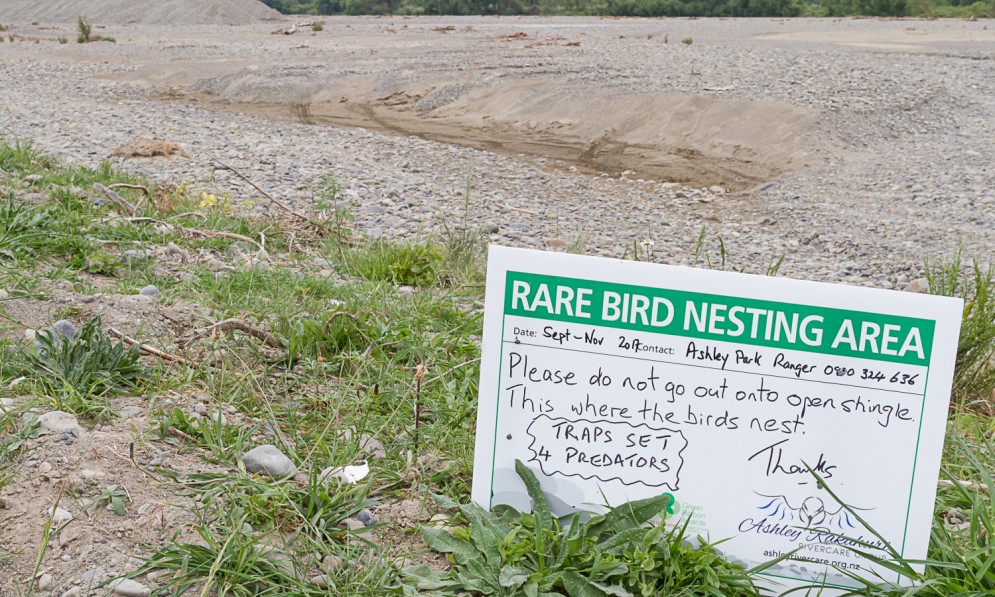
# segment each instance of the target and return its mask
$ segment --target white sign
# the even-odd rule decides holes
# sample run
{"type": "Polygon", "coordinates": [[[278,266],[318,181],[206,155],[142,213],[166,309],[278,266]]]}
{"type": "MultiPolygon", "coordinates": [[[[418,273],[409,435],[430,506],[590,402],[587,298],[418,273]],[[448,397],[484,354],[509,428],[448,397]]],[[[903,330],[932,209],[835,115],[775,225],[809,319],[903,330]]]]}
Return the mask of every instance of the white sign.
{"type": "Polygon", "coordinates": [[[879,545],[879,540],[841,507],[809,472],[808,467],[907,559],[925,559],[936,490],[962,306],[959,299],[491,246],[489,257],[473,491],[473,500],[485,508],[504,503],[528,511],[530,500],[513,467],[517,458],[533,468],[557,515],[668,493],[673,499],[668,524],[689,522],[689,533],[715,542],[727,558],[752,567],[797,549],[797,553],[765,572],[778,591],[819,580],[840,588],[857,586],[842,570],[870,578],[876,573],[895,582],[898,576],[853,553],[854,540],[879,545]]]}

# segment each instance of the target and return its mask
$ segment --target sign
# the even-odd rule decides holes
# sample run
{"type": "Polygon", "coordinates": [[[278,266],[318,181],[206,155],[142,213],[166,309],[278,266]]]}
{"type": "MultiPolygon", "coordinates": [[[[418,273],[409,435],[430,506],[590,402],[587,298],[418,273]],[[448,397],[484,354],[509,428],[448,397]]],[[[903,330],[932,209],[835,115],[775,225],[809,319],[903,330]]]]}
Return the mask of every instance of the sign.
{"type": "Polygon", "coordinates": [[[857,586],[842,571],[899,582],[898,576],[853,553],[856,540],[879,546],[879,540],[820,486],[808,467],[907,559],[925,559],[936,491],[962,307],[959,299],[491,246],[489,260],[472,500],[487,508],[504,503],[528,512],[531,502],[513,467],[517,458],[534,470],[557,516],[579,510],[603,511],[602,506],[666,493],[672,497],[667,524],[689,522],[689,533],[713,541],[725,556],[750,568],[797,549],[797,553],[764,572],[765,580],[778,585],[777,591],[817,581],[841,588],[857,586]]]}

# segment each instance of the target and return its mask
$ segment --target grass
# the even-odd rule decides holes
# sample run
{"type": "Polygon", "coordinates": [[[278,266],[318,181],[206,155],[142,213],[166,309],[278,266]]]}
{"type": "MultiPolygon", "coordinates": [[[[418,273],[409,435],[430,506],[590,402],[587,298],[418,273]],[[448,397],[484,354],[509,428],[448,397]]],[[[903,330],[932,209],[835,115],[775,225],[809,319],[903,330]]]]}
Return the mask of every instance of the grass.
{"type": "MultiPolygon", "coordinates": [[[[469,506],[453,509],[454,527],[425,534],[427,544],[453,556],[455,566],[443,575],[407,566],[406,581],[394,559],[410,555],[419,535],[400,530],[388,544],[375,548],[342,524],[373,504],[438,495],[441,508],[468,501],[472,471],[482,320],[484,237],[475,226],[471,176],[467,178],[464,213],[446,224],[441,239],[404,242],[365,239],[354,230],[334,176],[323,177],[314,192],[325,214],[308,223],[254,217],[236,197],[212,202],[183,188],[163,188],[105,165],[95,170],[63,166],[19,139],[0,141],[0,168],[5,172],[0,209],[0,283],[13,297],[48,297],[55,282],[69,281],[82,293],[134,293],[150,283],[160,289],[165,307],[181,301],[194,306],[196,328],[235,317],[274,335],[278,349],[243,331],[221,332],[163,350],[180,353],[187,362],[170,364],[146,357],[106,336],[102,320],[89,318],[77,307],[62,307],[51,315],[76,321],[80,328],[72,341],[43,337],[41,350],[17,340],[0,342],[0,389],[24,375],[21,390],[80,415],[102,418],[114,416],[114,395],[141,393],[152,411],[147,437],[212,462],[220,471],[177,476],[160,469],[153,474],[169,489],[192,497],[197,540],[178,536],[169,544],[150,546],[142,567],[131,575],[163,569],[161,594],[294,595],[382,595],[464,591],[486,576],[477,562],[486,561],[494,594],[531,594],[532,586],[559,596],[574,589],[592,594],[668,594],[754,595],[752,573],[723,560],[707,544],[691,549],[681,528],[632,526],[613,543],[598,529],[564,551],[563,561],[545,560],[545,546],[564,545],[593,524],[542,518],[541,512],[488,515],[469,506]],[[120,260],[122,250],[162,247],[172,242],[191,255],[216,256],[234,265],[220,273],[192,260],[178,264],[184,278],[150,265],[127,267],[120,260]],[[239,456],[259,443],[275,443],[303,472],[297,480],[275,481],[243,472],[239,456]],[[143,185],[150,191],[118,190],[148,221],[133,224],[92,189],[94,183],[143,185]],[[264,246],[271,258],[266,269],[243,267],[231,251],[233,239],[216,233],[243,235],[264,246]],[[328,484],[320,470],[368,461],[373,473],[359,484],[328,484]],[[229,412],[228,422],[212,416],[198,421],[172,399],[195,392],[207,397],[209,412],[229,412]],[[18,199],[28,192],[47,195],[45,202],[18,199]],[[475,545],[472,552],[456,553],[457,540],[475,545]],[[385,454],[371,454],[370,439],[380,443],[385,454]],[[324,590],[308,580],[326,574],[324,590]]],[[[991,365],[994,331],[990,268],[956,258],[927,264],[933,290],[968,299],[943,473],[952,485],[940,489],[929,558],[918,595],[989,594],[992,590],[993,468],[992,424],[986,414],[995,378],[991,365]]],[[[0,488],[14,473],[12,466],[37,434],[37,416],[20,403],[16,412],[0,412],[0,488]]],[[[733,270],[721,237],[707,239],[703,228],[694,255],[701,266],[733,270]]],[[[902,595],[906,589],[868,586],[862,595],[902,595]]],[[[629,258],[651,259],[653,245],[636,243],[629,258]]],[[[876,555],[904,571],[912,568],[886,552],[876,555]]],[[[27,326],[12,320],[4,328],[14,338],[27,326]]],[[[772,259],[767,270],[773,276],[780,261],[772,259]]]]}

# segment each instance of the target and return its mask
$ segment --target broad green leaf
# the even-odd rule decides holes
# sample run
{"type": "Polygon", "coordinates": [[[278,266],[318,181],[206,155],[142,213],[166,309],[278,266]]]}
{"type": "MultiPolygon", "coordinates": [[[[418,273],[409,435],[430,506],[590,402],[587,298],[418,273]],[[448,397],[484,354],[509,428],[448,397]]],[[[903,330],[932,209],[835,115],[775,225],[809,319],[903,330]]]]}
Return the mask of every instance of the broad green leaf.
{"type": "Polygon", "coordinates": [[[596,549],[604,553],[609,553],[616,554],[626,548],[630,548],[633,544],[641,542],[642,538],[647,534],[648,529],[638,527],[629,529],[613,535],[596,545],[596,549]]]}
{"type": "Polygon", "coordinates": [[[447,496],[439,494],[432,494],[432,498],[436,503],[439,508],[445,510],[452,510],[457,508],[460,506],[453,499],[447,496]]]}
{"type": "Polygon", "coordinates": [[[617,533],[633,527],[639,526],[661,513],[669,502],[669,498],[665,496],[654,496],[654,497],[631,501],[617,506],[607,513],[603,517],[598,523],[592,523],[589,527],[591,531],[597,533],[595,537],[610,533],[617,533]]]}
{"type": "MultiPolygon", "coordinates": [[[[511,588],[516,588],[523,585],[528,581],[529,575],[529,571],[524,568],[513,566],[504,566],[500,571],[499,578],[499,582],[502,587],[511,588]]],[[[538,587],[533,583],[531,583],[533,587],[538,587]]]]}
{"type": "Polygon", "coordinates": [[[445,553],[452,553],[457,563],[462,564],[468,564],[473,561],[478,561],[482,559],[480,554],[471,543],[456,538],[444,530],[427,527],[422,527],[421,534],[431,549],[445,553]]]}
{"type": "Polygon", "coordinates": [[[562,572],[562,577],[564,589],[570,597],[607,597],[607,594],[577,572],[571,570],[562,572]]]}
{"type": "Polygon", "coordinates": [[[593,586],[601,590],[606,594],[616,597],[634,597],[633,594],[622,587],[617,585],[606,585],[602,583],[591,581],[593,586]]]}
{"type": "Polygon", "coordinates": [[[546,547],[546,531],[552,531],[554,527],[549,504],[534,473],[520,460],[516,459],[515,469],[526,487],[527,491],[533,502],[533,515],[535,519],[535,549],[537,553],[537,562],[539,569],[543,570],[546,566],[545,560],[550,555],[546,547]]]}
{"type": "Polygon", "coordinates": [[[537,531],[542,530],[549,530],[553,528],[551,512],[548,501],[533,471],[520,461],[516,459],[516,471],[525,485],[528,493],[533,502],[533,514],[536,519],[536,525],[537,531]]]}
{"type": "Polygon", "coordinates": [[[470,536],[477,550],[483,554],[488,564],[495,567],[500,566],[501,562],[501,556],[499,547],[502,537],[496,533],[492,525],[488,525],[482,509],[476,507],[463,510],[468,516],[470,523],[470,536]]]}
{"type": "Polygon", "coordinates": [[[452,587],[456,584],[448,577],[448,573],[433,571],[425,563],[413,566],[404,568],[400,571],[406,581],[414,583],[417,588],[425,590],[436,590],[452,587]]]}

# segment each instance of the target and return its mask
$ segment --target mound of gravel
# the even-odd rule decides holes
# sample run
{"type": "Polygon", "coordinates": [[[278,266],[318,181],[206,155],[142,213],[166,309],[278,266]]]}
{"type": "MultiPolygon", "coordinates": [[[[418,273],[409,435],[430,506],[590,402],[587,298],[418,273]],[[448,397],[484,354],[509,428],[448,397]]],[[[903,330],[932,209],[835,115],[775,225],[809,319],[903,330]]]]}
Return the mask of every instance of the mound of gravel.
{"type": "Polygon", "coordinates": [[[282,18],[279,12],[268,7],[258,0],[48,0],[41,2],[37,0],[3,0],[0,4],[0,22],[34,22],[57,23],[75,22],[79,15],[85,15],[91,23],[105,25],[144,24],[151,25],[244,25],[256,23],[262,20],[276,20],[282,18]]]}

